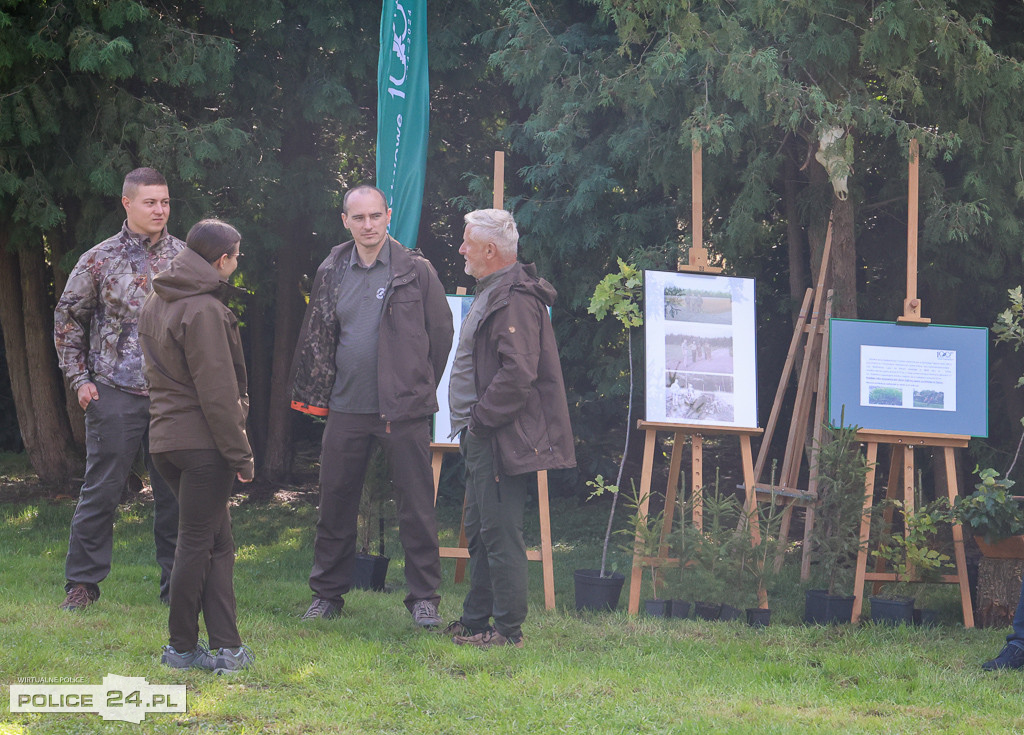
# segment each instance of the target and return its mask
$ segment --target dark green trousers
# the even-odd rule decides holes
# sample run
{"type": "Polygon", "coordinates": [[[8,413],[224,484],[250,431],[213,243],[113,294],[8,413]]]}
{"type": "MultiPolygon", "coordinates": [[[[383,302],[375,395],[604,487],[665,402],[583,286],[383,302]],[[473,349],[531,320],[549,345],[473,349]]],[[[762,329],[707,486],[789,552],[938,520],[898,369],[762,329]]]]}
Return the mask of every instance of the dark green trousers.
{"type": "Polygon", "coordinates": [[[465,527],[470,557],[470,589],[464,601],[462,623],[475,631],[486,629],[492,616],[496,630],[506,637],[518,637],[527,614],[528,576],[526,549],[523,537],[523,517],[529,475],[496,475],[490,439],[462,432],[461,451],[465,461],[466,477],[465,527]]]}

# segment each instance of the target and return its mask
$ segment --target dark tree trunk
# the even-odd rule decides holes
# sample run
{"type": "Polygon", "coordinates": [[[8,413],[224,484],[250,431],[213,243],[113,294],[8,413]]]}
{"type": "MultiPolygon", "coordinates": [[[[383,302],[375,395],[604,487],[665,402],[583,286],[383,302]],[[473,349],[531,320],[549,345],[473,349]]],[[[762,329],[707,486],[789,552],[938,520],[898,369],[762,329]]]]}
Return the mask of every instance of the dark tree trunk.
{"type": "Polygon", "coordinates": [[[848,197],[845,201],[833,198],[833,230],[831,250],[832,270],[833,306],[832,313],[834,317],[852,319],[856,319],[858,314],[857,301],[856,254],[853,199],[848,197]]]}
{"type": "Polygon", "coordinates": [[[274,343],[269,395],[267,436],[263,470],[268,481],[277,482],[284,480],[290,471],[292,452],[292,424],[294,412],[290,407],[290,392],[289,375],[291,363],[306,304],[298,287],[305,260],[300,254],[305,249],[298,245],[288,245],[277,259],[275,298],[276,308],[274,326],[274,343]]]}
{"type": "MultiPolygon", "coordinates": [[[[853,199],[841,200],[832,193],[831,197],[832,237],[830,257],[831,271],[827,284],[833,291],[832,316],[857,319],[856,262],[853,199]]],[[[817,280],[827,231],[829,212],[813,220],[808,232],[812,280],[817,280]]],[[[832,187],[823,167],[815,161],[810,164],[808,172],[812,187],[832,187]]]]}
{"type": "Polygon", "coordinates": [[[54,485],[66,485],[76,465],[72,449],[72,435],[63,406],[63,398],[52,340],[51,309],[47,295],[45,274],[46,270],[42,247],[11,252],[7,248],[7,235],[0,234],[3,240],[0,244],[0,325],[3,329],[5,348],[17,415],[27,453],[34,469],[42,482],[54,485]]]}
{"type": "Polygon", "coordinates": [[[787,235],[789,270],[789,282],[792,317],[795,323],[806,289],[809,285],[806,238],[801,225],[797,205],[799,189],[797,178],[799,174],[796,164],[788,155],[785,159],[783,175],[783,204],[787,227],[787,235]]]}
{"type": "Polygon", "coordinates": [[[1012,621],[1020,595],[1022,575],[1024,571],[1024,560],[1006,559],[982,558],[979,563],[978,590],[975,614],[976,624],[980,627],[1007,627],[1012,621]]]}
{"type": "Polygon", "coordinates": [[[248,306],[246,311],[249,342],[249,361],[250,365],[249,380],[250,408],[248,424],[249,437],[258,468],[262,466],[266,452],[270,393],[269,389],[273,342],[267,305],[264,299],[254,299],[248,306]]]}
{"type": "MultiPolygon", "coordinates": [[[[75,248],[76,244],[73,233],[78,220],[80,207],[77,200],[66,200],[63,206],[66,216],[65,225],[50,237],[54,302],[63,292],[70,274],[61,267],[61,263],[65,256],[75,248]]],[[[85,433],[84,412],[78,402],[77,397],[73,392],[64,390],[64,404],[70,428],[75,443],[84,453],[85,441],[85,433]]]]}

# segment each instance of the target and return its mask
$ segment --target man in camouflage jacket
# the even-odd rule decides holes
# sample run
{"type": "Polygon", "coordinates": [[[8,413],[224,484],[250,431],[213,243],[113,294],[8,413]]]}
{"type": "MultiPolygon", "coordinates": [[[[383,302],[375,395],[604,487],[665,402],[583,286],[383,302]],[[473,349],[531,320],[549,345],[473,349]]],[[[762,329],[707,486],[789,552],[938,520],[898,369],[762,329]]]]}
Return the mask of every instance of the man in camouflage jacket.
{"type": "Polygon", "coordinates": [[[154,528],[157,561],[161,569],[160,598],[166,601],[177,536],[178,508],[173,493],[151,464],[148,451],[149,398],[137,328],[139,310],[152,288],[152,281],[184,247],[184,243],[168,234],[166,226],[170,208],[166,179],[152,168],[139,168],[125,176],[121,199],[127,215],[121,232],[88,250],[73,269],[55,310],[54,338],[60,366],[85,413],[87,458],[85,478],[72,522],[65,571],[67,596],[61,606],[64,610],[80,610],[99,598],[99,584],[109,573],[112,559],[113,523],[120,497],[140,448],[144,451],[155,499],[154,528]]]}

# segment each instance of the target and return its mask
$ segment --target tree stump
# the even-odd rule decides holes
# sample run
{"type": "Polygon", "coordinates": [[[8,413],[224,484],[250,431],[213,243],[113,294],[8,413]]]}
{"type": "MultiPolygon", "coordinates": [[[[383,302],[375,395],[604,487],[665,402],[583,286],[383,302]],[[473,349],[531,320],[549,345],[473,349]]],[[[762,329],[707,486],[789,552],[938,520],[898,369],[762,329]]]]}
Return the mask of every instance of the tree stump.
{"type": "Polygon", "coordinates": [[[1008,627],[1013,619],[1021,592],[1021,583],[1024,572],[1024,560],[1014,559],[1002,559],[983,557],[979,562],[977,597],[975,616],[976,625],[980,627],[1008,627]]]}

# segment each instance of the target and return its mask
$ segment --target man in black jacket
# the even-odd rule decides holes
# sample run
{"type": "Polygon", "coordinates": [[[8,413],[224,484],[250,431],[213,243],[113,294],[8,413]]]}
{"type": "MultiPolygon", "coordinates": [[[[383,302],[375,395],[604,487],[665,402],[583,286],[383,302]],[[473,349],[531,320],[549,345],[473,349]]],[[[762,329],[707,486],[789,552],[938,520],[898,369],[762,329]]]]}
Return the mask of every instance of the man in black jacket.
{"type": "Polygon", "coordinates": [[[382,191],[363,184],[345,194],[343,220],[354,239],[334,248],[318,269],[298,344],[293,371],[293,409],[328,417],[323,434],[320,479],[321,493],[310,585],[314,597],[303,619],[337,617],[351,584],[355,560],[358,505],[374,440],[383,446],[396,496],[408,591],[405,602],[418,626],[429,627],[439,624],[437,589],[441,578],[430,454],[430,418],[437,410],[436,390],[450,351],[454,329],[444,290],[432,265],[417,252],[409,251],[387,235],[391,214],[382,191]]]}

